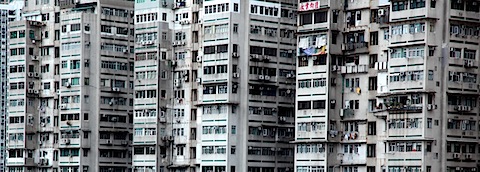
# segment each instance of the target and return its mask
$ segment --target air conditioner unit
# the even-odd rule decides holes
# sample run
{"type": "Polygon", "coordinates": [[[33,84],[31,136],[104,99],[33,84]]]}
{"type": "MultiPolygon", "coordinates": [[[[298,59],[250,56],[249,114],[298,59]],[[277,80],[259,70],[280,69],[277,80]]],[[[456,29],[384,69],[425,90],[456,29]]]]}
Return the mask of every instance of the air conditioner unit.
{"type": "Polygon", "coordinates": [[[163,7],[167,7],[167,2],[165,1],[163,1],[162,4],[163,7]]]}
{"type": "Polygon", "coordinates": [[[385,14],[385,10],[383,9],[379,9],[378,12],[379,17],[380,16],[384,16],[385,14]]]}
{"type": "Polygon", "coordinates": [[[302,57],[302,61],[307,61],[307,58],[306,57],[302,57]]]}
{"type": "Polygon", "coordinates": [[[34,73],[33,72],[29,72],[28,75],[28,77],[34,77],[34,73]]]}
{"type": "Polygon", "coordinates": [[[270,80],[272,78],[270,76],[266,75],[265,75],[264,79],[266,80],[270,80]]]}
{"type": "Polygon", "coordinates": [[[432,104],[428,104],[427,106],[427,110],[431,111],[433,109],[433,105],[432,104]]]}
{"type": "MultiPolygon", "coordinates": [[[[460,158],[460,154],[458,153],[454,153],[453,156],[454,159],[456,159],[460,158]]],[[[458,166],[457,168],[459,168],[458,166]]]]}
{"type": "Polygon", "coordinates": [[[259,75],[258,78],[260,80],[264,80],[266,78],[262,75],[259,75]]]}
{"type": "Polygon", "coordinates": [[[112,144],[112,141],[111,140],[107,140],[106,143],[107,144],[112,144]]]}
{"type": "Polygon", "coordinates": [[[121,91],[120,90],[120,88],[118,87],[114,87],[113,86],[112,91],[117,92],[121,91]]]}
{"type": "Polygon", "coordinates": [[[34,90],[34,94],[39,94],[40,93],[39,90],[34,90]]]}
{"type": "Polygon", "coordinates": [[[459,111],[463,111],[463,106],[461,105],[459,105],[455,107],[455,110],[459,111]]]}
{"type": "Polygon", "coordinates": [[[35,77],[39,78],[38,77],[40,76],[38,72],[37,74],[35,71],[34,76],[35,77]]]}
{"type": "Polygon", "coordinates": [[[128,49],[123,49],[123,53],[128,53],[128,49]]]}
{"type": "Polygon", "coordinates": [[[312,59],[313,60],[317,60],[319,58],[317,56],[313,56],[312,59]]]}
{"type": "Polygon", "coordinates": [[[196,61],[201,63],[202,61],[202,56],[197,56],[196,59],[196,61]]]}
{"type": "Polygon", "coordinates": [[[36,42],[37,41],[33,39],[31,40],[32,44],[35,44],[36,42]]]}
{"type": "Polygon", "coordinates": [[[37,61],[38,59],[38,57],[33,55],[32,54],[31,58],[33,61],[37,61]]]}
{"type": "Polygon", "coordinates": [[[286,77],[289,78],[294,78],[296,76],[293,74],[287,74],[286,77]]]}
{"type": "Polygon", "coordinates": [[[236,58],[240,57],[239,56],[237,52],[233,52],[232,55],[232,57],[236,58]]]}
{"type": "Polygon", "coordinates": [[[338,66],[337,65],[333,65],[332,68],[332,70],[330,71],[334,72],[338,70],[338,66]]]}
{"type": "Polygon", "coordinates": [[[63,139],[63,142],[68,145],[69,143],[70,145],[70,139],[63,139]]]}
{"type": "Polygon", "coordinates": [[[239,78],[240,74],[238,73],[233,73],[233,78],[239,78]]]}
{"type": "Polygon", "coordinates": [[[118,118],[116,117],[111,117],[110,121],[113,122],[117,122],[118,120],[118,118]]]}
{"type": "Polygon", "coordinates": [[[72,85],[68,82],[65,82],[65,87],[70,88],[71,86],[72,85]]]}
{"type": "Polygon", "coordinates": [[[28,91],[29,94],[34,94],[34,90],[30,89],[28,91]]]}
{"type": "Polygon", "coordinates": [[[60,104],[60,109],[65,110],[67,109],[67,104],[62,104],[61,106],[60,104]]]}
{"type": "Polygon", "coordinates": [[[196,80],[194,80],[198,83],[201,83],[201,78],[196,78],[196,80]]]}
{"type": "Polygon", "coordinates": [[[181,85],[179,79],[175,79],[174,82],[174,86],[176,87],[180,87],[181,85]]]}

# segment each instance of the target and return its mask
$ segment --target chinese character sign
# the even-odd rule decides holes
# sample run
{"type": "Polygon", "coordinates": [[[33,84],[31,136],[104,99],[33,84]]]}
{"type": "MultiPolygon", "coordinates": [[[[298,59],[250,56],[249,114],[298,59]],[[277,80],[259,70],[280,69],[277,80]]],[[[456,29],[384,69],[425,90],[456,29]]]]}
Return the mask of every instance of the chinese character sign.
{"type": "Polygon", "coordinates": [[[299,6],[299,10],[297,11],[304,11],[315,10],[320,8],[320,3],[319,1],[315,1],[313,2],[308,2],[300,3],[299,6]]]}

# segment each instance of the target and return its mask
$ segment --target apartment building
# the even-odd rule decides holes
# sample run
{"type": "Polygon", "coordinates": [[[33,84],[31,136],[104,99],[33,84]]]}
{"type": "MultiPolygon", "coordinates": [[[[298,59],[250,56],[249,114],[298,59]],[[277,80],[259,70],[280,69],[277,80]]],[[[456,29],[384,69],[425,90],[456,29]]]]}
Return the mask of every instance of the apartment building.
{"type": "Polygon", "coordinates": [[[23,7],[23,1],[11,1],[13,2],[0,4],[0,14],[1,32],[0,34],[1,38],[0,49],[1,47],[0,56],[1,72],[0,81],[1,85],[0,90],[0,122],[1,120],[0,127],[0,172],[5,171],[6,149],[6,141],[8,138],[6,137],[7,107],[7,98],[6,98],[8,90],[7,87],[7,73],[8,69],[7,67],[8,45],[7,41],[8,35],[8,28],[7,26],[10,21],[20,20],[20,11],[23,7]]]}
{"type": "Polygon", "coordinates": [[[39,171],[46,172],[68,171],[125,172],[131,169],[131,145],[133,114],[133,29],[133,2],[116,0],[89,1],[85,0],[67,1],[41,0],[43,1],[26,1],[21,20],[10,22],[8,28],[8,104],[7,108],[8,118],[7,166],[8,171],[27,172],[39,171]]]}
{"type": "Polygon", "coordinates": [[[294,35],[296,28],[296,1],[261,1],[217,0],[207,1],[196,0],[188,1],[137,1],[135,5],[135,99],[134,103],[133,170],[138,171],[225,171],[280,172],[293,170],[293,145],[288,143],[294,138],[294,123],[295,63],[294,54],[296,39],[294,35]]]}
{"type": "Polygon", "coordinates": [[[469,172],[478,170],[478,130],[478,111],[477,104],[479,84],[477,82],[479,50],[480,15],[478,1],[453,0],[449,1],[422,0],[414,1],[366,1],[362,0],[342,1],[317,1],[299,0],[299,7],[297,81],[296,107],[295,170],[299,172],[314,171],[372,172],[379,171],[395,172],[400,171],[462,171],[469,172]]]}

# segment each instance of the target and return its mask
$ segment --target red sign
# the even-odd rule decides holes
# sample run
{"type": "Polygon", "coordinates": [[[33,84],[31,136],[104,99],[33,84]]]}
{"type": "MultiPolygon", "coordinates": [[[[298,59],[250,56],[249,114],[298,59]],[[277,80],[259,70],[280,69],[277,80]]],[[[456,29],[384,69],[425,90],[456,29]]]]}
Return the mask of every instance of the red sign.
{"type": "Polygon", "coordinates": [[[304,11],[315,10],[320,8],[320,3],[319,1],[315,1],[313,2],[308,2],[300,3],[299,6],[299,10],[297,11],[304,11]]]}

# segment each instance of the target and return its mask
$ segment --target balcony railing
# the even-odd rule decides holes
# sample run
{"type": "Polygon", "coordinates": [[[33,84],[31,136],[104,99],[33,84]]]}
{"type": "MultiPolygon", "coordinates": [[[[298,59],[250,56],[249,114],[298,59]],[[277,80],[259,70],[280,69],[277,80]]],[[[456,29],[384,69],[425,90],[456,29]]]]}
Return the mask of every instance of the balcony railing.
{"type": "Polygon", "coordinates": [[[355,43],[346,43],[342,44],[342,50],[345,51],[352,51],[357,49],[366,48],[368,47],[368,42],[359,42],[355,43]]]}
{"type": "Polygon", "coordinates": [[[403,112],[408,113],[406,112],[413,113],[417,113],[422,112],[423,108],[423,106],[414,106],[398,104],[394,104],[396,105],[387,106],[387,110],[391,113],[401,113],[403,112]]]}

